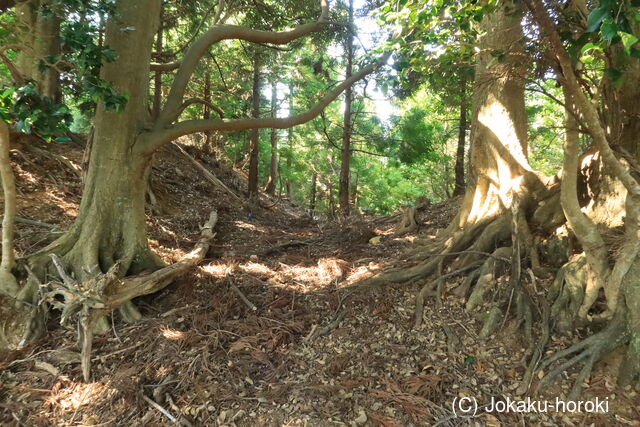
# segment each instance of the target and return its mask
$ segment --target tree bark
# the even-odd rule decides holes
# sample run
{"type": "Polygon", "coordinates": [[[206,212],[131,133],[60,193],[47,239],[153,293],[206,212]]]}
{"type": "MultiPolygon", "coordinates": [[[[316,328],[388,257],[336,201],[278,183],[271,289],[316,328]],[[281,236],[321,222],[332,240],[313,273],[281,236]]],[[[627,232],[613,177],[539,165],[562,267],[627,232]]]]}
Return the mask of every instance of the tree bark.
{"type": "Polygon", "coordinates": [[[455,168],[455,186],[453,196],[458,196],[464,194],[465,188],[465,169],[464,164],[467,124],[467,112],[468,108],[467,95],[467,84],[465,76],[461,77],[460,90],[460,105],[459,130],[457,144],[455,168]]]}
{"type": "Polygon", "coordinates": [[[15,256],[13,244],[14,238],[14,228],[16,212],[16,192],[14,175],[12,170],[9,156],[10,148],[9,130],[7,124],[0,118],[0,176],[2,181],[2,185],[4,198],[4,215],[2,221],[2,256],[0,264],[0,290],[11,296],[15,296],[18,290],[17,281],[12,271],[15,265],[15,256]]]}
{"type": "MultiPolygon", "coordinates": [[[[278,177],[278,136],[277,129],[273,128],[270,131],[270,144],[271,148],[270,163],[270,172],[268,182],[265,189],[266,194],[275,195],[276,184],[278,177]]],[[[271,85],[271,116],[276,119],[277,116],[277,85],[274,78],[271,85]]]]}
{"type": "MultiPolygon", "coordinates": [[[[290,200],[293,200],[293,191],[291,183],[291,178],[293,159],[293,129],[292,127],[287,130],[287,136],[288,150],[286,160],[287,173],[286,186],[286,192],[290,200]]],[[[292,83],[289,86],[289,107],[290,115],[293,110],[294,91],[292,83]]]]}
{"type": "Polygon", "coordinates": [[[17,67],[22,77],[35,81],[42,96],[48,97],[57,103],[61,102],[61,95],[59,83],[59,72],[55,67],[47,66],[41,71],[40,61],[47,61],[47,57],[57,57],[60,53],[60,44],[59,37],[61,20],[54,14],[43,13],[43,8],[55,6],[51,0],[31,0],[19,3],[16,7],[18,18],[19,39],[21,44],[26,47],[18,55],[17,67]]]}
{"type": "Polygon", "coordinates": [[[129,99],[122,113],[106,110],[102,104],[98,105],[94,122],[93,144],[79,213],[71,229],[64,235],[32,258],[34,267],[38,267],[38,261],[52,252],[58,254],[74,273],[77,279],[86,278],[88,274],[85,268],[92,272],[97,264],[104,273],[117,261],[122,261],[126,272],[133,273],[158,267],[159,259],[149,250],[147,242],[144,205],[151,154],[138,152],[135,146],[139,136],[143,131],[148,114],[147,104],[149,65],[151,57],[151,49],[160,11],[160,0],[146,0],[138,2],[118,1],[116,5],[119,19],[109,21],[106,30],[106,42],[118,55],[119,61],[105,64],[101,71],[101,78],[111,83],[116,90],[129,95],[129,99]],[[122,26],[136,28],[131,31],[121,31],[122,26]]]}
{"type": "MultiPolygon", "coordinates": [[[[350,185],[351,140],[352,132],[352,114],[351,110],[353,94],[351,86],[345,90],[345,101],[343,120],[343,130],[341,156],[341,163],[339,187],[339,197],[340,209],[342,216],[348,217],[350,212],[350,199],[349,195],[350,185]]],[[[354,11],[353,0],[349,0],[348,20],[349,26],[346,41],[346,46],[345,50],[346,62],[345,78],[347,79],[351,77],[353,73],[353,34],[351,28],[353,24],[353,17],[354,11]]]]}
{"type": "MultiPolygon", "coordinates": [[[[252,200],[256,200],[258,196],[258,178],[259,156],[259,129],[255,128],[251,130],[250,138],[249,157],[248,196],[252,200]]],[[[252,93],[252,118],[259,118],[260,114],[260,96],[261,84],[260,65],[257,52],[254,57],[254,63],[252,93]]]]}
{"type": "Polygon", "coordinates": [[[313,215],[315,211],[316,207],[317,182],[318,177],[318,173],[314,172],[312,176],[311,187],[310,191],[309,208],[310,214],[313,215]]]}
{"type": "MultiPolygon", "coordinates": [[[[162,104],[162,71],[156,70],[154,73],[154,89],[152,110],[154,119],[158,119],[160,115],[162,104]]],[[[156,55],[158,58],[162,55],[163,49],[163,43],[164,19],[163,6],[161,5],[159,21],[156,37],[156,55]]]]}

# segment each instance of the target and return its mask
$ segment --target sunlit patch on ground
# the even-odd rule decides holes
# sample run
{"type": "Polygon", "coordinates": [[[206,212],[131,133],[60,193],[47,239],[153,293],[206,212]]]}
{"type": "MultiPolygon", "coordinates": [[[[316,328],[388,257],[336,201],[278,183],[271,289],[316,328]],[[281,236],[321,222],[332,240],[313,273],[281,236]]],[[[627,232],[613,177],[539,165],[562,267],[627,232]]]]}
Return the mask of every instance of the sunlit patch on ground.
{"type": "Polygon", "coordinates": [[[237,220],[233,222],[234,225],[239,228],[246,230],[255,231],[263,233],[269,232],[266,228],[242,221],[237,220]]]}
{"type": "Polygon", "coordinates": [[[161,330],[161,334],[166,338],[170,340],[181,340],[185,338],[185,333],[181,331],[169,328],[170,327],[162,327],[161,330]]]}
{"type": "Polygon", "coordinates": [[[349,285],[365,279],[370,277],[374,275],[381,270],[381,266],[379,263],[370,262],[367,266],[360,266],[352,270],[346,279],[347,284],[349,285]]]}
{"type": "Polygon", "coordinates": [[[215,278],[223,278],[230,273],[231,268],[229,264],[209,264],[200,267],[201,270],[215,278]]]}
{"type": "Polygon", "coordinates": [[[248,273],[259,275],[272,276],[275,274],[270,268],[263,264],[252,262],[248,263],[239,265],[239,269],[248,273]]]}
{"type": "Polygon", "coordinates": [[[55,409],[57,407],[63,411],[74,410],[86,405],[95,404],[96,401],[108,398],[109,394],[116,392],[103,383],[95,382],[86,384],[81,382],[72,382],[71,384],[59,389],[58,393],[52,393],[46,400],[45,404],[55,409]]]}

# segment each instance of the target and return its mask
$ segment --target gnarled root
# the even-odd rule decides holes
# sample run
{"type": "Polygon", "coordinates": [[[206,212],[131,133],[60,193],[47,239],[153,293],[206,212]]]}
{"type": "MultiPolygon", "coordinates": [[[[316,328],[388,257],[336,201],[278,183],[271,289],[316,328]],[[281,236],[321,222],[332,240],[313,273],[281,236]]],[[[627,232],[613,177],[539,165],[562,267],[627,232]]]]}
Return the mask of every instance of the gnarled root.
{"type": "Polygon", "coordinates": [[[552,306],[550,315],[556,322],[556,327],[562,331],[570,330],[574,327],[578,317],[579,310],[583,303],[585,295],[585,285],[590,279],[588,262],[584,254],[575,255],[557,272],[557,274],[550,292],[550,298],[555,301],[552,306]]]}
{"type": "Polygon", "coordinates": [[[623,345],[629,341],[629,333],[626,323],[624,310],[620,309],[610,323],[601,331],[578,343],[568,348],[558,352],[544,361],[540,366],[539,370],[543,371],[548,368],[557,361],[573,355],[570,359],[562,363],[547,373],[537,385],[536,391],[548,385],[561,374],[571,367],[583,361],[584,365],[576,379],[573,387],[568,397],[571,400],[577,400],[581,393],[584,380],[588,378],[595,363],[603,356],[619,346],[623,345]]]}
{"type": "MultiPolygon", "coordinates": [[[[73,321],[77,322],[83,374],[85,381],[89,380],[90,372],[91,352],[93,335],[99,323],[105,321],[105,316],[114,310],[128,307],[120,312],[126,320],[139,316],[137,310],[131,312],[132,298],[157,292],[168,285],[178,276],[195,266],[204,258],[215,235],[212,231],[217,222],[217,214],[214,210],[201,230],[201,237],[191,252],[175,263],[151,272],[147,271],[136,275],[126,276],[130,272],[129,259],[122,259],[113,263],[106,273],[102,273],[97,265],[83,269],[82,276],[76,273],[74,277],[68,270],[77,271],[78,266],[69,264],[69,260],[76,260],[73,256],[58,257],[53,251],[48,256],[60,279],[41,284],[28,267],[29,279],[23,288],[16,309],[17,316],[12,326],[22,325],[25,330],[20,341],[22,345],[42,332],[42,325],[50,305],[61,310],[61,323],[67,324],[73,321]]],[[[43,257],[37,258],[38,270],[43,270],[46,265],[43,257]]]]}
{"type": "Polygon", "coordinates": [[[423,197],[418,197],[414,205],[406,207],[403,212],[402,218],[395,231],[393,235],[398,236],[405,234],[410,233],[418,229],[417,214],[420,209],[425,207],[429,205],[429,201],[423,197]]]}
{"type": "Polygon", "coordinates": [[[116,263],[106,274],[98,276],[94,281],[95,285],[90,287],[100,289],[101,300],[97,303],[83,303],[82,310],[78,320],[79,322],[82,368],[85,381],[89,380],[91,360],[90,356],[93,327],[96,321],[113,310],[122,306],[136,297],[153,293],[162,289],[172,282],[174,278],[194,267],[204,258],[210,246],[211,241],[215,235],[212,231],[218,220],[217,212],[212,211],[208,221],[201,228],[201,237],[192,251],[178,262],[148,274],[141,274],[123,278],[119,278],[119,267],[116,263]]]}

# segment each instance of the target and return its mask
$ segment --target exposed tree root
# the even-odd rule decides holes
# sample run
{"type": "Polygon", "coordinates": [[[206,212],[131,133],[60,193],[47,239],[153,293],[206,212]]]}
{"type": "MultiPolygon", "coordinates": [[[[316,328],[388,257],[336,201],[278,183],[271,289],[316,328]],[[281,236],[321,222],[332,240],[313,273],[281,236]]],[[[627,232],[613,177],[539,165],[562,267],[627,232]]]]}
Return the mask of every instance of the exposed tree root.
{"type": "MultiPolygon", "coordinates": [[[[19,298],[22,302],[16,304],[17,316],[13,324],[23,324],[25,328],[20,344],[24,344],[43,332],[44,320],[50,305],[61,310],[61,324],[69,324],[73,319],[77,322],[79,343],[81,350],[82,370],[85,381],[89,381],[92,341],[94,332],[99,324],[105,321],[105,316],[118,308],[125,322],[140,319],[140,314],[130,301],[134,298],[156,292],[171,283],[176,277],[192,268],[204,258],[215,235],[212,231],[218,220],[217,212],[212,211],[209,219],[201,229],[201,237],[191,252],[174,264],[158,269],[149,270],[136,275],[130,275],[130,259],[126,258],[113,262],[105,274],[95,262],[91,267],[82,269],[82,274],[77,273],[78,266],[70,264],[69,259],[80,263],[84,259],[71,256],[69,251],[63,258],[52,251],[47,255],[61,280],[54,280],[41,284],[28,266],[29,276],[19,298]]],[[[43,256],[39,256],[36,263],[42,272],[46,265],[43,256]]],[[[64,241],[51,250],[66,246],[64,241]]]]}
{"type": "Polygon", "coordinates": [[[557,322],[556,327],[560,330],[569,330],[575,326],[579,310],[583,303],[584,297],[584,288],[588,278],[588,272],[589,268],[586,258],[583,253],[574,256],[559,270],[557,274],[550,292],[550,297],[554,302],[551,308],[551,317],[557,322]]]}
{"type": "Polygon", "coordinates": [[[413,206],[409,206],[404,209],[401,220],[393,234],[395,236],[399,236],[405,234],[410,233],[418,229],[418,220],[417,215],[418,211],[426,206],[428,206],[429,202],[425,197],[419,197],[413,206]]]}
{"type": "Polygon", "coordinates": [[[588,378],[592,370],[594,363],[607,353],[629,341],[629,332],[626,325],[624,310],[619,310],[613,320],[601,331],[575,344],[568,348],[558,352],[544,361],[540,366],[540,371],[544,371],[557,361],[575,355],[547,373],[537,385],[536,391],[548,385],[561,374],[571,367],[583,361],[584,365],[576,379],[573,387],[568,397],[571,400],[577,400],[581,393],[584,380],[588,378]]]}
{"type": "MultiPolygon", "coordinates": [[[[415,321],[414,327],[417,328],[421,327],[424,308],[424,300],[426,296],[438,294],[434,289],[434,283],[428,283],[424,285],[416,298],[415,321]]],[[[436,285],[443,282],[445,279],[459,275],[468,271],[477,269],[480,263],[475,263],[462,268],[440,276],[437,281],[436,285]]]]}

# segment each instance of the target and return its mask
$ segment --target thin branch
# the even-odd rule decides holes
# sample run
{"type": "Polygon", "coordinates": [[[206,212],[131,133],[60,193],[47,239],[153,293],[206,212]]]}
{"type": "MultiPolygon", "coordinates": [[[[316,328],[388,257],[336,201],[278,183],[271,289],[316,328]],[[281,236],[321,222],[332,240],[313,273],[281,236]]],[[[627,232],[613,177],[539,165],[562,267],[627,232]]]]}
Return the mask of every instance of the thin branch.
{"type": "Polygon", "coordinates": [[[21,85],[25,85],[25,79],[12,61],[8,59],[4,53],[0,53],[0,58],[7,68],[16,84],[21,85]]]}
{"type": "Polygon", "coordinates": [[[203,99],[194,97],[187,100],[181,105],[181,112],[185,110],[189,106],[195,104],[202,104],[208,107],[212,110],[216,112],[220,117],[220,118],[224,118],[224,111],[219,107],[215,105],[210,102],[203,99]]]}
{"type": "Polygon", "coordinates": [[[218,73],[222,82],[224,86],[226,91],[228,92],[230,91],[225,79],[221,68],[214,55],[209,54],[209,55],[212,59],[218,71],[218,73]]]}

